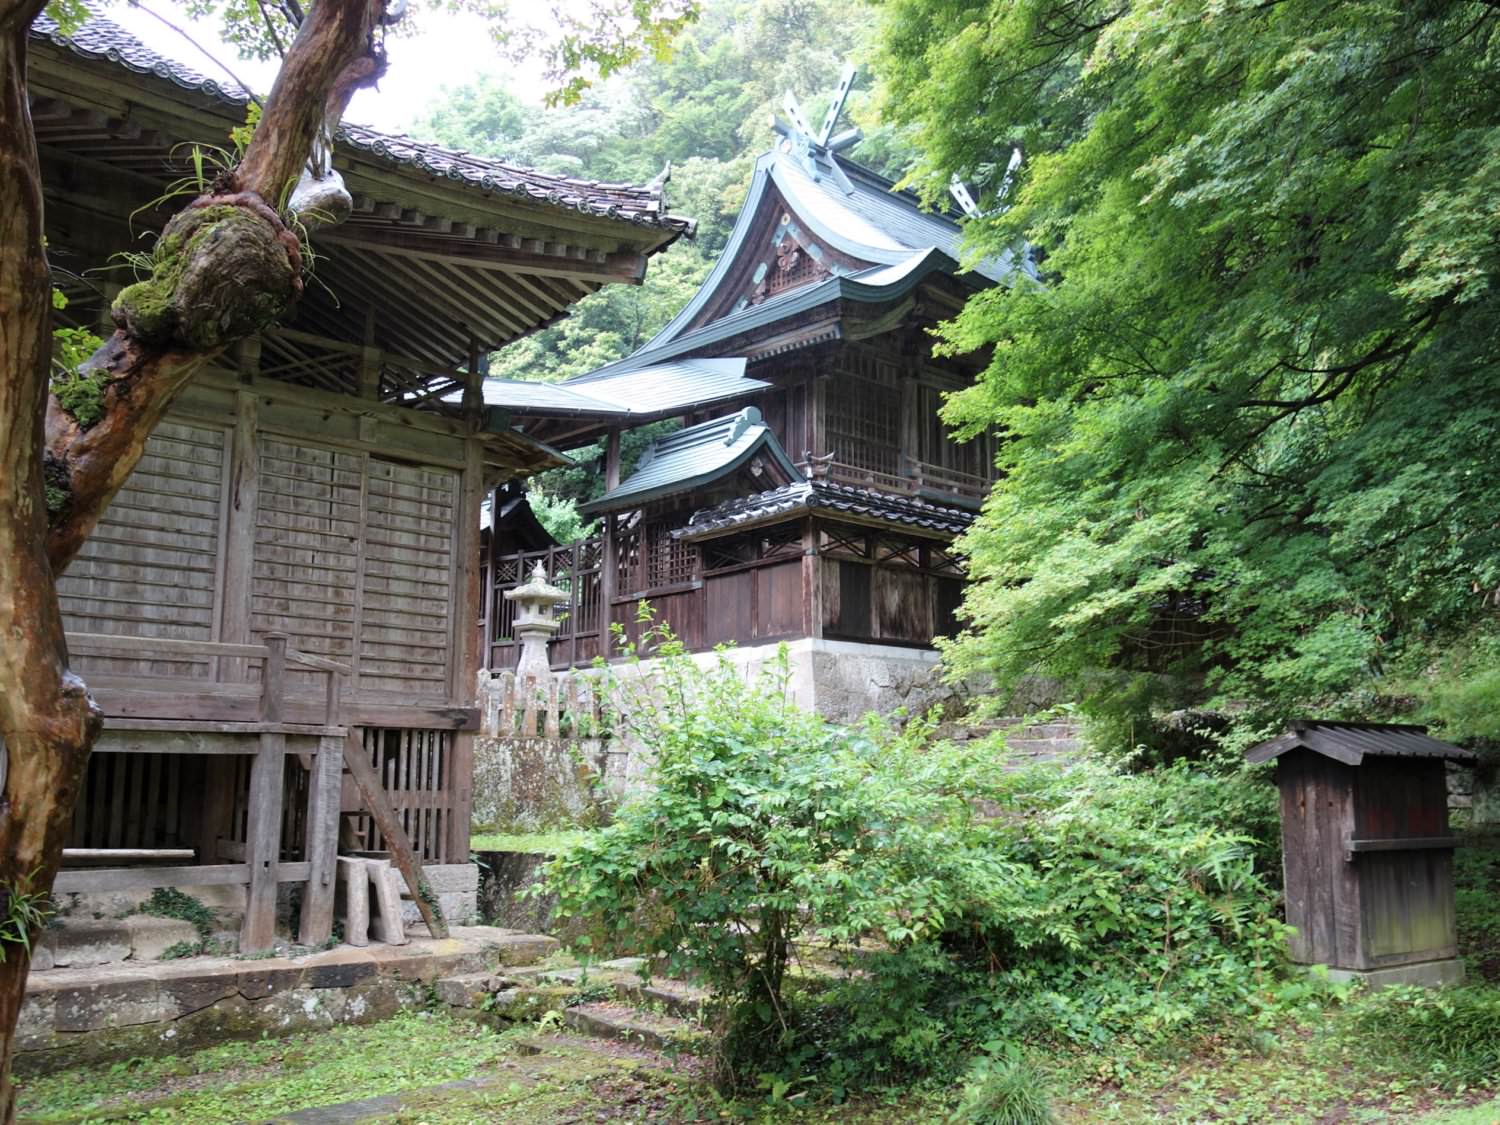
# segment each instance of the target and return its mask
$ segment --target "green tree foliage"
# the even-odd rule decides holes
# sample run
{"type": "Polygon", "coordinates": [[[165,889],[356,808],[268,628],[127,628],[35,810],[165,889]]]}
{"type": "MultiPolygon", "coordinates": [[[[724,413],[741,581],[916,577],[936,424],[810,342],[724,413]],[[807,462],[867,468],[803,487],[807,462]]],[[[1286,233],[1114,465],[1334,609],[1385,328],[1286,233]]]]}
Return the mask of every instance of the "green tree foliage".
{"type": "Polygon", "coordinates": [[[972,249],[988,254],[1027,238],[1044,253],[1044,280],[981,294],[941,334],[947,351],[991,350],[994,357],[977,388],[952,397],[945,417],[963,432],[1003,429],[1002,480],[965,543],[977,581],[965,604],[972,625],[949,654],[957,670],[989,669],[1007,684],[1037,669],[1065,680],[1095,713],[1126,720],[1167,705],[1252,700],[1267,723],[1297,710],[1369,714],[1393,710],[1448,645],[1485,652],[1500,601],[1500,539],[1492,488],[1500,467],[1500,301],[1490,282],[1500,264],[1500,9],[1487,3],[1260,3],[887,0],[881,60],[890,118],[913,129],[927,160],[918,178],[936,196],[954,173],[973,186],[988,215],[970,225],[972,249]],[[1026,157],[1007,193],[1003,171],[1014,144],[1026,157]]]}

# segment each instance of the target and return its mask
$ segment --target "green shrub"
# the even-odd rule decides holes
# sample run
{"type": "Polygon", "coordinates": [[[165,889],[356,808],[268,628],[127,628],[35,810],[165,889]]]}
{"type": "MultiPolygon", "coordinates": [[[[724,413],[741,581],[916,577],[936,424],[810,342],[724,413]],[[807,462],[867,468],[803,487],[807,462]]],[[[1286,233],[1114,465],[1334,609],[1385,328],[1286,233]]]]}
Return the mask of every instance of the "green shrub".
{"type": "Polygon", "coordinates": [[[724,656],[700,670],[663,631],[654,630],[658,659],[650,678],[625,680],[631,736],[654,753],[649,787],[620,809],[617,821],[550,863],[545,876],[563,915],[588,919],[611,946],[624,943],[709,986],[720,1011],[720,1077],[729,1085],[818,1073],[831,1092],[930,1073],[957,1074],[979,1045],[997,1038],[1073,1044],[1153,1043],[1232,1014],[1243,1021],[1265,1018],[1289,995],[1281,974],[1284,928],[1275,919],[1276,895],[1260,869],[1275,870],[1275,792],[1256,776],[1207,776],[1187,766],[1127,775],[1097,764],[1010,774],[993,746],[924,743],[921,723],[896,736],[873,723],[849,731],[801,711],[788,701],[786,655],[751,678],[724,656]],[[788,964],[799,941],[823,944],[860,971],[841,978],[788,979],[788,964]]]}
{"type": "Polygon", "coordinates": [[[981,1056],[972,1067],[960,1106],[949,1120],[954,1125],[1055,1125],[1057,1119],[1052,1109],[1045,1079],[1017,1048],[1012,1045],[997,1056],[981,1056]]]}
{"type": "Polygon", "coordinates": [[[1500,1072],[1500,991],[1482,986],[1436,989],[1399,985],[1362,997],[1349,1006],[1344,1018],[1344,1038],[1355,1045],[1371,1062],[1396,1073],[1408,1074],[1447,1088],[1489,1085],[1500,1072]]]}

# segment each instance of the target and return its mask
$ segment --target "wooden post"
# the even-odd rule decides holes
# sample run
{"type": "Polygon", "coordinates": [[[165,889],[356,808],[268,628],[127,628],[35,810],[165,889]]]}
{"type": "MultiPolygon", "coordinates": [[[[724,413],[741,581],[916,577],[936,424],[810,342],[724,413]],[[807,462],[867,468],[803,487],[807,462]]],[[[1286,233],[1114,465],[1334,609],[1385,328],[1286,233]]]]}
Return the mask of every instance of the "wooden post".
{"type": "Polygon", "coordinates": [[[279,632],[268,632],[262,635],[267,652],[263,667],[261,701],[261,721],[269,723],[280,723],[284,712],[285,656],[289,638],[287,634],[279,632]]]}
{"type": "MultiPolygon", "coordinates": [[[[257,397],[251,390],[238,390],[235,395],[236,415],[227,504],[227,526],[224,544],[223,606],[219,634],[219,640],[237,644],[252,643],[250,624],[253,581],[253,563],[258,505],[259,479],[257,397]]],[[[227,681],[243,683],[249,679],[247,663],[242,659],[220,658],[220,675],[227,681]]]]}
{"type": "MultiPolygon", "coordinates": [[[[483,595],[480,585],[480,510],[484,494],[484,452],[478,439],[471,437],[465,444],[465,465],[461,482],[460,519],[456,534],[456,618],[453,639],[454,653],[449,691],[454,706],[471,705],[482,660],[480,637],[475,625],[483,595]]],[[[447,855],[467,861],[472,814],[473,760],[473,734],[461,732],[453,734],[447,779],[452,801],[445,829],[447,855]]],[[[492,543],[495,534],[492,509],[492,543]]]]}
{"type": "MultiPolygon", "coordinates": [[[[318,751],[314,756],[308,788],[308,801],[305,833],[309,875],[302,898],[299,940],[302,945],[321,945],[331,934],[336,886],[342,756],[338,738],[333,736],[320,737],[318,751]]],[[[330,673],[330,680],[338,678],[330,673]]]]}
{"type": "Polygon", "coordinates": [[[274,940],[276,895],[283,799],[283,773],[285,766],[285,734],[270,731],[260,734],[260,748],[252,764],[249,795],[246,848],[249,882],[240,941],[240,953],[257,952],[270,948],[274,940]]]}
{"type": "Polygon", "coordinates": [[[482,415],[484,404],[482,386],[484,376],[480,369],[480,349],[477,339],[471,336],[469,340],[468,366],[465,374],[461,405],[462,412],[466,419],[477,422],[482,415]]]}
{"type": "Polygon", "coordinates": [[[612,491],[620,484],[620,461],[621,431],[617,429],[612,429],[607,436],[605,460],[605,477],[606,491],[612,491]]]}
{"type": "Polygon", "coordinates": [[[599,655],[606,660],[611,658],[613,637],[611,629],[614,599],[616,595],[618,548],[617,542],[618,520],[612,512],[604,516],[602,539],[601,566],[599,589],[599,620],[600,640],[599,655]]]}
{"type": "Polygon", "coordinates": [[[380,394],[380,381],[382,357],[380,349],[376,345],[376,323],[374,305],[366,307],[364,329],[363,346],[360,352],[358,375],[358,398],[379,402],[380,394]]]}
{"type": "Polygon", "coordinates": [[[809,516],[803,523],[802,583],[803,589],[803,635],[812,638],[821,637],[824,619],[821,562],[818,552],[819,541],[818,530],[815,520],[809,516]]]}
{"type": "Polygon", "coordinates": [[[446,939],[449,930],[435,901],[429,902],[423,893],[425,889],[419,865],[402,824],[388,800],[373,766],[364,752],[360,729],[352,728],[344,742],[343,754],[344,762],[365,806],[374,820],[397,868],[402,874],[432,937],[446,939]]]}

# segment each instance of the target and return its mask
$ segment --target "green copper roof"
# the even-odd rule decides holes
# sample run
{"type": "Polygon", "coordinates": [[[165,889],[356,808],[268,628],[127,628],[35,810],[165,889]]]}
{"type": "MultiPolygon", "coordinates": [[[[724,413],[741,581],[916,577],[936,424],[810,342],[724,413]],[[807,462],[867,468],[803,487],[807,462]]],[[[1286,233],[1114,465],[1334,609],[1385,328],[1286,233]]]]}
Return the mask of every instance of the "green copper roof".
{"type": "MultiPolygon", "coordinates": [[[[569,384],[489,379],[483,385],[484,402],[523,415],[562,416],[617,416],[623,420],[635,416],[638,420],[732,398],[741,398],[767,388],[771,384],[744,376],[746,361],[741,357],[723,358],[685,358],[619,372],[589,383],[586,387],[569,384]]],[[[456,402],[460,396],[456,393],[448,398],[456,402]]]]}
{"type": "Polygon", "coordinates": [[[603,497],[579,507],[581,512],[592,513],[637,506],[651,500],[695,488],[719,479],[745,465],[757,454],[773,459],[793,481],[803,478],[755,407],[747,407],[737,413],[686,428],[656,440],[645,452],[635,473],[603,497]]]}

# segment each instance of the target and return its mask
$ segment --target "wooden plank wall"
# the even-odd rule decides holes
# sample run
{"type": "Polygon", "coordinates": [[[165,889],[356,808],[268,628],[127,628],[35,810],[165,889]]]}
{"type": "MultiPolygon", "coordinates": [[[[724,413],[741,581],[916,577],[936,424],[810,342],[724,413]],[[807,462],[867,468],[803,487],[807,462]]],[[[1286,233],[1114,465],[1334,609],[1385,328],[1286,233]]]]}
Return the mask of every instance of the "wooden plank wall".
{"type": "MultiPolygon", "coordinates": [[[[291,648],[349,663],[354,654],[355,596],[360,559],[365,456],[262,434],[259,441],[259,500],[255,516],[250,622],[251,633],[286,632],[291,648]]],[[[316,690],[319,673],[289,671],[288,689],[316,690]]]]}
{"type": "MultiPolygon", "coordinates": [[[[1457,956],[1452,850],[1423,848],[1409,851],[1360,852],[1350,861],[1359,881],[1363,953],[1370,968],[1457,956]]],[[[1355,772],[1354,837],[1363,841],[1448,836],[1446,768],[1441,760],[1367,759],[1355,772]]]]}
{"type": "Polygon", "coordinates": [[[358,665],[362,692],[446,700],[454,643],[451,609],[454,594],[455,540],[459,519],[459,474],[450,471],[406,465],[372,458],[367,472],[366,527],[360,584],[362,610],[358,665]]]}
{"type": "MultiPolygon", "coordinates": [[[[225,521],[225,468],[228,440],[226,428],[169,419],[150,438],[140,462],[58,584],[65,627],[74,632],[205,640],[218,640],[220,549],[225,521]]],[[[213,677],[212,659],[155,660],[120,656],[79,656],[76,661],[82,675],[159,676],[204,680],[213,677]]]]}
{"type": "MultiPolygon", "coordinates": [[[[148,444],[145,456],[60,584],[66,627],[75,632],[246,642],[267,631],[287,632],[292,648],[355,664],[352,702],[467,705],[473,677],[457,675],[468,636],[455,627],[461,585],[457,579],[463,472],[483,472],[483,458],[467,457],[460,427],[446,419],[422,417],[402,425],[385,424],[385,416],[411,413],[291,387],[257,383],[254,390],[207,375],[189,387],[148,444]]],[[[170,681],[254,680],[259,672],[227,660],[81,657],[80,671],[120,688],[150,677],[168,682],[140,688],[170,692],[170,681]]],[[[321,695],[322,674],[289,669],[287,686],[294,695],[321,695]]]]}

